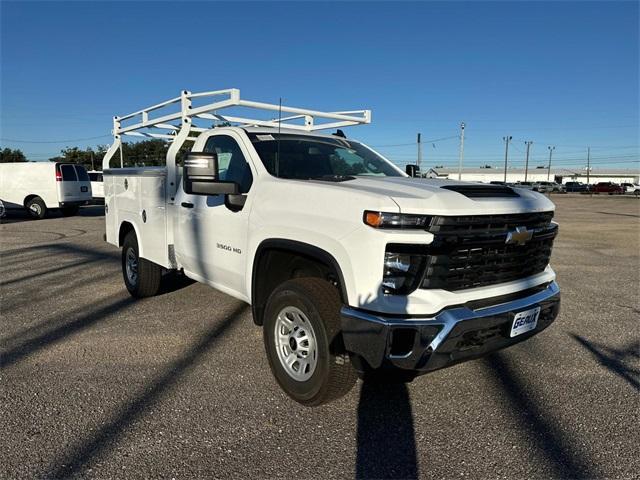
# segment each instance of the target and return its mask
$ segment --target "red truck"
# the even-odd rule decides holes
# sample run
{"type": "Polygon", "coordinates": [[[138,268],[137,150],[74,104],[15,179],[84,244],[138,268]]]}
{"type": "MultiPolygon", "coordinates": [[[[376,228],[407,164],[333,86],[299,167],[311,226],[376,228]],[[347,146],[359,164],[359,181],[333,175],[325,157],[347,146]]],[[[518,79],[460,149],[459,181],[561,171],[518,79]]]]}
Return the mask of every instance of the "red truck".
{"type": "Polygon", "coordinates": [[[598,182],[593,188],[593,193],[608,193],[609,195],[618,194],[623,194],[624,190],[621,186],[615,183],[611,182],[598,182]]]}

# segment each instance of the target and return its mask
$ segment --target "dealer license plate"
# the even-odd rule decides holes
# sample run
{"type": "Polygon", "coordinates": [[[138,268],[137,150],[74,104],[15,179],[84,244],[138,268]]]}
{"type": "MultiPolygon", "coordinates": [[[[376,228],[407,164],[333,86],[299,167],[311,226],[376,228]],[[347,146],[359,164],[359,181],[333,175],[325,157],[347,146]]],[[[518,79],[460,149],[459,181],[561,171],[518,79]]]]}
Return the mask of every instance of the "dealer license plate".
{"type": "Polygon", "coordinates": [[[537,323],[541,309],[539,306],[535,308],[531,309],[517,313],[514,318],[511,330],[510,337],[514,337],[535,329],[537,325],[537,323]]]}

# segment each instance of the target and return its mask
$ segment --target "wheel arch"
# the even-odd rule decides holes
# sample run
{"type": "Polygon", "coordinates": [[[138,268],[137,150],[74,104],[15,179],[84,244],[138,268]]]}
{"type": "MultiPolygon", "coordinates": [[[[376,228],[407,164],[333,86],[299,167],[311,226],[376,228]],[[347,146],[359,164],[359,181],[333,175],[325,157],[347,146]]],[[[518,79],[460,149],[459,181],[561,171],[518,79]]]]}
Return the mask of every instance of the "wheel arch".
{"type": "Polygon", "coordinates": [[[27,208],[27,203],[31,200],[35,198],[40,198],[46,206],[46,204],[40,195],[34,194],[29,194],[24,198],[23,203],[24,208],[27,208]]]}
{"type": "MultiPolygon", "coordinates": [[[[335,282],[343,303],[348,303],[348,295],[343,272],[338,262],[332,254],[321,248],[304,242],[287,239],[268,239],[262,241],[257,247],[254,257],[251,278],[251,303],[254,322],[258,325],[262,325],[264,309],[267,300],[270,294],[283,278],[276,275],[271,282],[260,281],[265,277],[260,273],[269,267],[269,263],[281,255],[287,256],[296,266],[296,259],[309,265],[325,266],[327,272],[335,276],[335,282]]],[[[285,267],[281,273],[288,271],[285,267]]],[[[295,277],[288,276],[286,279],[295,277]]]]}
{"type": "Polygon", "coordinates": [[[129,232],[134,231],[136,235],[138,246],[138,252],[140,257],[143,257],[143,250],[142,243],[139,231],[135,223],[127,220],[124,220],[120,222],[118,229],[118,247],[122,247],[124,240],[126,236],[129,232]]]}

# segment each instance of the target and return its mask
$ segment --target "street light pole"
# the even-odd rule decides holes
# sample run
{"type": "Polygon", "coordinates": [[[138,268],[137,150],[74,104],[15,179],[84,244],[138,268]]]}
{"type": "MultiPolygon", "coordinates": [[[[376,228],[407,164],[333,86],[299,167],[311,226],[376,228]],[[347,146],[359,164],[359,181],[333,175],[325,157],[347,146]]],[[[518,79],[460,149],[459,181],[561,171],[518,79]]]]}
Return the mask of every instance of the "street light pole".
{"type": "Polygon", "coordinates": [[[504,173],[504,181],[506,184],[507,178],[507,174],[508,156],[508,152],[509,144],[512,139],[512,136],[507,136],[503,137],[503,141],[505,141],[505,152],[504,173]]]}
{"type": "Polygon", "coordinates": [[[463,121],[461,124],[460,145],[459,157],[458,176],[458,180],[461,180],[461,176],[463,163],[464,151],[464,134],[465,124],[463,121]]]}
{"type": "Polygon", "coordinates": [[[525,183],[527,181],[528,173],[528,167],[529,157],[530,147],[533,142],[531,141],[525,141],[526,149],[525,171],[525,175],[524,179],[525,183]]]}
{"type": "Polygon", "coordinates": [[[588,147],[587,154],[587,186],[589,186],[590,180],[590,147],[588,147]]]}
{"type": "Polygon", "coordinates": [[[422,162],[422,150],[421,135],[419,132],[417,135],[417,140],[418,156],[417,161],[418,171],[420,171],[421,164],[422,162]]]}
{"type": "Polygon", "coordinates": [[[550,179],[550,171],[551,167],[552,157],[553,150],[555,150],[555,146],[548,146],[549,152],[549,157],[548,172],[547,181],[551,180],[550,179]]]}

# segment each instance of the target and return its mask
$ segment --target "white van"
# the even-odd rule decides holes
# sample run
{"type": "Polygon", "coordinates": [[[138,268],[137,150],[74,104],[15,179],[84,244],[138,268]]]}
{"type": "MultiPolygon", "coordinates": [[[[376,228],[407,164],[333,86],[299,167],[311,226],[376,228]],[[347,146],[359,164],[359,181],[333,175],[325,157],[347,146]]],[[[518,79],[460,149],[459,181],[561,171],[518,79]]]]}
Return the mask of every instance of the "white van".
{"type": "Polygon", "coordinates": [[[88,172],[91,184],[92,198],[98,201],[104,201],[104,192],[103,175],[102,171],[92,170],[88,172]]]}
{"type": "Polygon", "coordinates": [[[83,166],[66,163],[38,162],[27,162],[23,163],[8,163],[0,164],[0,197],[6,209],[17,208],[25,208],[33,218],[43,219],[49,209],[60,209],[65,216],[75,215],[80,206],[91,200],[91,184],[86,170],[83,166]]]}

